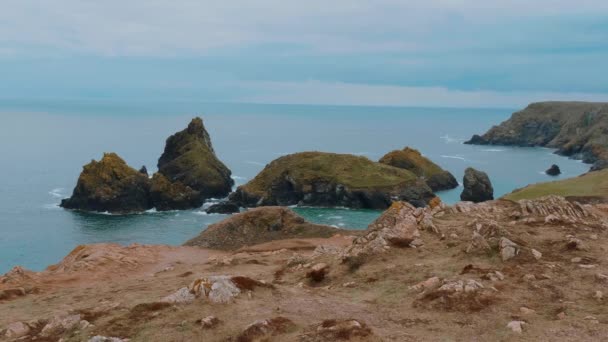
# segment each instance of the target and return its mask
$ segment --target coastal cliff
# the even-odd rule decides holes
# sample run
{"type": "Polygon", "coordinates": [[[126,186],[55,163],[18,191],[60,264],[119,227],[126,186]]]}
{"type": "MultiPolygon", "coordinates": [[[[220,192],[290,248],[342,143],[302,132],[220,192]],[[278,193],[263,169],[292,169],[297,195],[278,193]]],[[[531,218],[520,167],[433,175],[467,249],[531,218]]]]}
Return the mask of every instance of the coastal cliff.
{"type": "Polygon", "coordinates": [[[557,149],[556,153],[582,160],[587,163],[593,164],[592,169],[597,170],[608,167],[608,103],[574,102],[540,102],[531,104],[523,110],[514,113],[511,118],[497,126],[492,127],[489,131],[482,135],[475,135],[465,144],[490,145],[539,146],[557,149]]]}
{"type": "Polygon", "coordinates": [[[407,201],[417,206],[425,206],[434,196],[432,190],[412,172],[372,161],[366,158],[352,155],[320,152],[302,152],[281,157],[271,162],[252,180],[239,188],[230,197],[231,201],[245,207],[282,205],[339,206],[358,208],[386,209],[396,199],[407,201]]]}

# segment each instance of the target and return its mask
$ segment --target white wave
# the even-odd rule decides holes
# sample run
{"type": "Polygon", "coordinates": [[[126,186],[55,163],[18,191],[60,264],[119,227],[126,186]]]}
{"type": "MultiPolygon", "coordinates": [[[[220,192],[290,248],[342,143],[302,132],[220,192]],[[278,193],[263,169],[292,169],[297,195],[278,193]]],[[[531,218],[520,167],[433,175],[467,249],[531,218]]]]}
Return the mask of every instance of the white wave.
{"type": "Polygon", "coordinates": [[[153,209],[146,210],[145,213],[156,213],[158,212],[156,208],[151,208],[153,209]]]}
{"type": "Polygon", "coordinates": [[[506,150],[502,149],[495,149],[491,148],[489,149],[482,149],[483,152],[502,152],[506,150]]]}
{"type": "Polygon", "coordinates": [[[48,192],[51,196],[58,198],[62,198],[66,196],[64,194],[65,190],[64,188],[55,188],[48,192]]]}
{"type": "Polygon", "coordinates": [[[266,164],[260,162],[254,161],[245,161],[245,163],[253,165],[261,166],[265,166],[266,164]]]}
{"type": "Polygon", "coordinates": [[[345,223],[339,223],[338,226],[343,227],[345,226],[345,223]]]}
{"type": "Polygon", "coordinates": [[[338,220],[343,219],[343,216],[336,215],[334,216],[329,216],[326,218],[330,219],[333,219],[338,220]]]}
{"type": "Polygon", "coordinates": [[[441,157],[446,158],[452,159],[456,159],[464,161],[467,161],[467,159],[461,156],[455,155],[456,156],[448,155],[441,155],[441,157]]]}
{"type": "Polygon", "coordinates": [[[204,211],[196,211],[194,212],[193,213],[193,214],[203,216],[205,216],[210,215],[204,211]]]}
{"type": "Polygon", "coordinates": [[[47,204],[43,205],[43,208],[46,209],[59,209],[61,208],[59,204],[57,203],[53,203],[51,204],[47,204]]]}
{"type": "Polygon", "coordinates": [[[232,175],[231,178],[235,180],[248,180],[246,179],[248,178],[239,176],[233,175],[232,175]]]}

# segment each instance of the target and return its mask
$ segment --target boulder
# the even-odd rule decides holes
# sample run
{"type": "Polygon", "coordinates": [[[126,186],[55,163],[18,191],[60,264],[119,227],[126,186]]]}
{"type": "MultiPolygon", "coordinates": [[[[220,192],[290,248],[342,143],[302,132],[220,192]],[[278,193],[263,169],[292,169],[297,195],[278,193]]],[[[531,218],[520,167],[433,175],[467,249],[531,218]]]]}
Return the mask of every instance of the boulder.
{"type": "Polygon", "coordinates": [[[315,265],[306,273],[306,277],[310,279],[315,282],[319,282],[323,280],[325,278],[326,274],[328,271],[329,267],[327,264],[323,263],[319,263],[315,265]]]}
{"type": "Polygon", "coordinates": [[[176,181],[172,183],[161,173],[157,173],[153,175],[150,191],[150,199],[154,207],[159,211],[174,210],[182,210],[200,207],[203,203],[203,199],[201,197],[199,192],[184,184],[179,181],[176,181]]]}
{"type": "Polygon", "coordinates": [[[138,212],[150,209],[152,205],[149,199],[150,183],[149,178],[130,166],[115,153],[105,153],[100,161],[93,160],[90,164],[85,165],[76,185],[70,198],[62,200],[61,204],[62,208],[90,211],[120,213],[138,212]]]}
{"type": "Polygon", "coordinates": [[[290,209],[282,207],[261,207],[231,216],[220,222],[211,225],[196,237],[188,241],[184,245],[226,250],[235,250],[245,246],[249,246],[276,240],[295,238],[330,237],[344,231],[336,228],[309,223],[290,209]]]}
{"type": "Polygon", "coordinates": [[[211,143],[210,137],[203,124],[203,120],[197,117],[192,120],[186,129],[171,136],[167,139],[164,151],[158,162],[158,172],[163,175],[172,183],[178,182],[199,192],[200,199],[202,200],[214,197],[224,197],[229,194],[234,183],[231,177],[231,172],[217,157],[211,143]]]}
{"type": "Polygon", "coordinates": [[[469,201],[477,203],[495,199],[494,198],[493,193],[494,191],[488,175],[486,173],[469,167],[465,170],[465,174],[463,178],[463,184],[464,188],[460,196],[461,200],[465,201],[469,201]]]}
{"type": "Polygon", "coordinates": [[[435,196],[426,183],[410,171],[375,162],[363,157],[353,155],[318,152],[302,152],[281,157],[268,164],[257,176],[246,184],[239,187],[230,197],[232,201],[244,207],[269,206],[276,205],[341,206],[355,208],[364,208],[387,209],[395,199],[407,201],[419,207],[424,206],[435,196]]]}
{"type": "Polygon", "coordinates": [[[556,176],[561,174],[561,171],[558,165],[554,164],[550,166],[550,168],[545,171],[546,174],[552,176],[556,176]]]}
{"type": "Polygon", "coordinates": [[[457,187],[458,183],[456,179],[452,174],[422,155],[418,150],[407,147],[402,150],[398,150],[392,151],[383,156],[379,161],[381,163],[407,170],[422,178],[433,191],[438,191],[452,189],[457,187]]]}
{"type": "Polygon", "coordinates": [[[8,339],[12,339],[19,338],[25,336],[29,334],[31,329],[28,325],[22,322],[13,322],[8,325],[6,329],[5,335],[8,339]]]}
{"type": "Polygon", "coordinates": [[[211,214],[229,214],[238,213],[240,210],[239,206],[231,202],[223,202],[215,204],[214,204],[205,210],[206,213],[211,214]]]}

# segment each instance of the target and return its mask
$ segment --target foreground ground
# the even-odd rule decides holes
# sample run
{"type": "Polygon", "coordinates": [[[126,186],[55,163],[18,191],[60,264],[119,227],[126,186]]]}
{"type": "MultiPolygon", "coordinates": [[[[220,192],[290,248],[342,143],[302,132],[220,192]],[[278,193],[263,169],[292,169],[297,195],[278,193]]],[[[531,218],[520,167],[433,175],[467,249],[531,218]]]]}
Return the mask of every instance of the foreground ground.
{"type": "Polygon", "coordinates": [[[77,248],[59,264],[41,274],[17,269],[0,278],[0,340],[85,341],[96,335],[142,341],[398,341],[556,341],[608,341],[608,312],[604,296],[608,295],[608,253],[607,215],[604,205],[581,205],[551,196],[538,201],[497,201],[474,205],[469,203],[416,210],[401,202],[393,206],[361,237],[339,235],[328,239],[305,239],[274,241],[235,252],[223,252],[192,247],[92,245],[77,248]],[[216,303],[203,295],[182,304],[164,298],[202,278],[215,275],[239,276],[239,293],[225,303],[216,303]]]}

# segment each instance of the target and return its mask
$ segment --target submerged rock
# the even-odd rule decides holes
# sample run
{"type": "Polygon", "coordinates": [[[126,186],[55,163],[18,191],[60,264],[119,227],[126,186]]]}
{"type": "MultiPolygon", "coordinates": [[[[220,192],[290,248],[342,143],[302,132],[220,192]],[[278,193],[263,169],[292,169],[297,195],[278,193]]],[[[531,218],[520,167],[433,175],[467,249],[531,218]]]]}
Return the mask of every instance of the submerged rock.
{"type": "Polygon", "coordinates": [[[150,183],[149,178],[130,166],[115,153],[104,153],[103,157],[99,162],[94,160],[84,166],[72,195],[69,199],[62,200],[61,206],[68,209],[75,209],[89,211],[121,213],[137,212],[149,209],[153,206],[149,199],[150,183]]]}
{"type": "Polygon", "coordinates": [[[398,150],[392,151],[383,156],[379,161],[381,163],[407,170],[424,179],[428,186],[434,191],[438,191],[452,189],[458,187],[458,182],[452,174],[422,155],[418,150],[407,147],[402,150],[398,150]]]}
{"type": "Polygon", "coordinates": [[[150,198],[152,203],[156,209],[161,211],[168,210],[181,210],[201,207],[203,203],[199,192],[189,187],[178,181],[171,183],[164,175],[157,173],[153,175],[150,193],[150,198]]]}
{"type": "Polygon", "coordinates": [[[463,180],[464,189],[460,196],[461,200],[475,202],[482,202],[494,199],[493,194],[494,191],[488,175],[486,173],[469,167],[465,170],[465,174],[463,180]]]}
{"type": "Polygon", "coordinates": [[[558,165],[554,164],[550,167],[550,168],[545,171],[546,174],[552,176],[556,176],[562,173],[558,165]]]}
{"type": "Polygon", "coordinates": [[[240,210],[239,206],[233,203],[229,202],[221,202],[223,203],[218,203],[211,206],[204,211],[209,214],[215,213],[218,214],[229,214],[238,213],[240,210]]]}
{"type": "Polygon", "coordinates": [[[289,209],[282,207],[260,207],[234,215],[218,223],[212,224],[198,236],[188,241],[185,245],[227,250],[233,250],[243,247],[281,239],[296,238],[329,237],[342,231],[336,228],[309,223],[289,209]]]}
{"type": "Polygon", "coordinates": [[[202,200],[214,197],[224,197],[229,194],[234,183],[231,177],[231,172],[217,157],[211,143],[210,137],[203,124],[202,119],[197,117],[192,120],[186,129],[175,134],[167,139],[165,149],[158,162],[159,173],[163,175],[171,182],[179,182],[199,192],[200,199],[202,200]]]}
{"type": "Polygon", "coordinates": [[[284,206],[299,204],[313,206],[341,206],[357,208],[368,208],[385,209],[395,200],[405,200],[417,206],[425,206],[434,196],[432,190],[412,172],[372,161],[366,158],[352,155],[318,152],[303,152],[280,157],[269,164],[252,180],[240,187],[230,196],[231,201],[245,207],[280,205],[284,206]]]}

